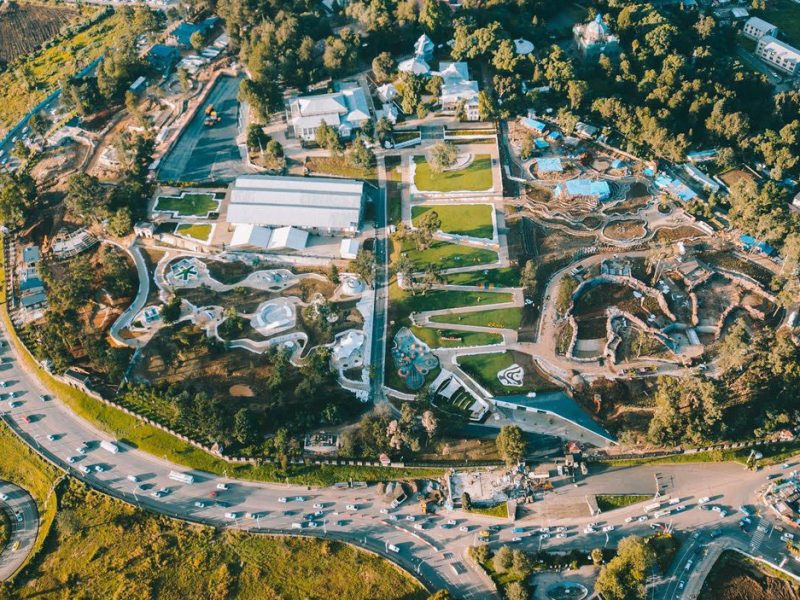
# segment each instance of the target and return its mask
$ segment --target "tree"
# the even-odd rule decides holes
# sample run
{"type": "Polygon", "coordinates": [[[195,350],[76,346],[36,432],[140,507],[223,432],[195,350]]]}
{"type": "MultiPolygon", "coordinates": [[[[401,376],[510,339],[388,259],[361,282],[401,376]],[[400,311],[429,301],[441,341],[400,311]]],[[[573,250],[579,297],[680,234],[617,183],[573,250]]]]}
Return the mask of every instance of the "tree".
{"type": "Polygon", "coordinates": [[[428,600],[453,600],[451,593],[446,589],[441,589],[436,592],[432,595],[428,597],[428,600]]]}
{"type": "Polygon", "coordinates": [[[381,117],[376,123],[375,128],[375,134],[382,145],[387,138],[393,133],[393,126],[391,122],[385,117],[381,117]]]}
{"type": "Polygon", "coordinates": [[[471,497],[468,492],[464,491],[461,496],[461,505],[464,510],[469,511],[472,507],[471,497]]]}
{"type": "Polygon", "coordinates": [[[602,568],[595,584],[595,592],[607,600],[623,600],[642,599],[646,598],[645,585],[647,576],[655,561],[655,554],[644,539],[633,536],[620,540],[616,556],[602,568]]]}
{"type": "Polygon", "coordinates": [[[34,181],[27,173],[21,172],[14,174],[0,170],[0,222],[7,227],[12,228],[24,222],[27,212],[32,208],[37,195],[37,191],[34,181]]]}
{"type": "Polygon", "coordinates": [[[347,161],[354,167],[363,170],[368,169],[374,165],[375,161],[375,155],[371,148],[368,147],[363,136],[359,134],[356,137],[350,149],[347,154],[347,161]]]}
{"type": "Polygon", "coordinates": [[[340,283],[339,270],[335,263],[331,263],[328,274],[328,278],[332,283],[336,284],[340,283]]]}
{"type": "Polygon", "coordinates": [[[432,173],[439,174],[447,168],[452,166],[455,162],[458,156],[458,152],[454,144],[442,141],[435,144],[428,150],[428,161],[432,173]]]}
{"type": "Polygon", "coordinates": [[[176,74],[182,92],[185,93],[190,89],[191,85],[191,78],[188,70],[184,67],[181,66],[177,68],[176,74]]]}
{"type": "Polygon", "coordinates": [[[532,559],[527,553],[519,549],[513,550],[512,569],[517,576],[517,577],[524,581],[532,574],[534,566],[532,559]]]}
{"type": "Polygon", "coordinates": [[[333,77],[335,77],[352,68],[355,64],[357,60],[358,47],[360,46],[360,40],[359,36],[349,29],[341,29],[338,37],[334,36],[330,36],[326,39],[323,57],[323,64],[333,77]]]}
{"type": "Polygon", "coordinates": [[[390,52],[382,52],[372,59],[372,70],[378,83],[382,83],[391,81],[396,71],[396,62],[390,52]]]}
{"type": "Polygon", "coordinates": [[[527,260],[520,276],[520,285],[524,288],[525,297],[532,298],[535,294],[537,282],[538,264],[533,260],[527,260]]]}
{"type": "Polygon", "coordinates": [[[190,45],[195,51],[199,53],[205,46],[207,41],[204,33],[198,30],[192,33],[190,37],[190,45]]]}
{"type": "Polygon", "coordinates": [[[511,466],[522,461],[526,454],[527,448],[527,441],[522,430],[517,425],[507,425],[502,427],[496,439],[496,445],[499,453],[507,465],[511,466]]]}
{"type": "Polygon", "coordinates": [[[112,213],[107,225],[107,228],[109,232],[116,236],[122,237],[130,233],[133,227],[133,221],[130,209],[127,207],[121,207],[112,213]]]}
{"type": "Polygon", "coordinates": [[[10,152],[11,155],[17,158],[21,161],[26,161],[30,157],[31,153],[30,149],[22,139],[19,139],[15,141],[13,146],[10,152]]]}
{"type": "Polygon", "coordinates": [[[684,442],[699,444],[716,438],[722,418],[720,391],[714,382],[698,378],[677,378],[663,377],[658,380],[658,386],[654,397],[655,409],[648,431],[648,438],[655,444],[676,444],[684,442]]]}
{"type": "Polygon", "coordinates": [[[752,357],[751,350],[751,340],[746,327],[744,320],[740,318],[735,321],[728,329],[718,348],[718,365],[724,375],[733,370],[738,371],[742,371],[752,357]]]}
{"type": "Polygon", "coordinates": [[[509,546],[503,545],[496,552],[493,558],[493,566],[496,572],[504,572],[513,566],[513,552],[509,546]]]}
{"type": "Polygon", "coordinates": [[[39,111],[31,116],[28,121],[28,124],[33,132],[44,140],[44,136],[51,126],[51,122],[45,111],[39,111]]]}
{"type": "Polygon", "coordinates": [[[342,143],[337,132],[330,126],[323,119],[315,131],[315,140],[318,146],[328,150],[333,154],[338,154],[343,148],[342,143]]]}
{"type": "Polygon", "coordinates": [[[598,548],[594,548],[591,552],[591,557],[592,561],[595,566],[600,566],[603,561],[603,553],[602,549],[598,548]]]}
{"type": "Polygon", "coordinates": [[[247,446],[251,444],[255,438],[257,433],[257,429],[252,412],[246,408],[242,408],[236,412],[234,416],[233,433],[234,438],[243,446],[247,446]]]}
{"type": "Polygon", "coordinates": [[[429,210],[424,213],[417,222],[414,239],[418,250],[424,250],[429,247],[435,233],[441,229],[442,223],[438,213],[434,210],[429,210]]]}
{"type": "Polygon", "coordinates": [[[246,143],[249,150],[263,152],[271,138],[264,130],[262,125],[255,123],[251,123],[248,128],[246,143]]]}
{"type": "Polygon", "coordinates": [[[501,40],[493,54],[492,61],[493,68],[498,71],[504,71],[510,73],[514,73],[517,69],[521,58],[516,52],[514,44],[511,40],[505,39],[501,40]]]}
{"type": "Polygon", "coordinates": [[[360,247],[355,260],[350,262],[349,269],[360,277],[364,281],[371,285],[374,278],[375,260],[375,256],[373,252],[360,247]]]}
{"type": "Polygon", "coordinates": [[[82,220],[98,221],[106,218],[108,201],[105,191],[97,177],[92,176],[85,173],[77,173],[69,178],[67,194],[65,198],[65,205],[67,209],[73,216],[82,220]]]}
{"type": "Polygon", "coordinates": [[[481,564],[485,564],[489,559],[491,552],[487,544],[482,544],[470,547],[468,551],[470,555],[477,563],[481,564]]]}
{"type": "Polygon", "coordinates": [[[425,0],[419,16],[418,21],[424,30],[426,34],[433,38],[438,39],[446,30],[451,18],[451,14],[444,4],[438,0],[425,0]]]}
{"type": "Polygon", "coordinates": [[[173,296],[169,301],[162,305],[160,312],[160,315],[163,322],[168,325],[176,322],[180,318],[181,310],[181,299],[177,296],[173,296]]]}
{"type": "Polygon", "coordinates": [[[438,429],[438,420],[432,411],[427,410],[422,413],[421,423],[423,428],[426,432],[428,436],[429,442],[434,438],[438,429]]]}
{"type": "Polygon", "coordinates": [[[493,119],[496,115],[497,110],[493,99],[487,91],[481,90],[478,97],[478,111],[480,120],[484,121],[493,119]]]}
{"type": "Polygon", "coordinates": [[[579,80],[570,80],[567,85],[567,94],[571,110],[578,110],[582,105],[589,87],[587,82],[579,80]]]}
{"type": "Polygon", "coordinates": [[[516,581],[507,584],[505,591],[505,596],[506,600],[527,600],[530,598],[530,594],[523,583],[516,581]]]}

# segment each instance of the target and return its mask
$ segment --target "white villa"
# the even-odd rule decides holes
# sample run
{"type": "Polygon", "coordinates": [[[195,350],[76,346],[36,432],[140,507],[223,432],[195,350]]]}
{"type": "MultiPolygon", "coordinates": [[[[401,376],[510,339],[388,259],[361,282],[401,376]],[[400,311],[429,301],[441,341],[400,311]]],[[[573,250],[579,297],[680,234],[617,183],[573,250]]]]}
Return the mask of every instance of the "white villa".
{"type": "Polygon", "coordinates": [[[414,45],[414,53],[413,57],[399,63],[398,67],[398,71],[411,73],[420,76],[426,76],[430,74],[431,70],[429,63],[432,57],[435,47],[433,42],[427,35],[423,34],[417,40],[414,45]]]}
{"type": "Polygon", "coordinates": [[[318,95],[298,97],[290,101],[288,118],[296,137],[306,141],[314,140],[316,131],[323,121],[337,131],[341,137],[346,139],[352,136],[355,130],[363,126],[371,117],[369,106],[363,90],[360,86],[345,89],[333,93],[318,95]]]}
{"type": "Polygon", "coordinates": [[[611,33],[609,26],[605,23],[601,14],[598,14],[593,21],[583,24],[575,24],[573,28],[573,35],[578,50],[585,58],[598,58],[601,54],[610,55],[616,55],[619,51],[619,37],[611,33]]]}
{"type": "Polygon", "coordinates": [[[467,120],[474,121],[479,120],[479,89],[478,82],[469,78],[469,70],[466,62],[441,62],[439,74],[443,79],[440,99],[443,112],[456,113],[462,105],[467,120]]]}
{"type": "Polygon", "coordinates": [[[757,17],[750,17],[745,23],[741,32],[748,38],[758,41],[763,37],[768,35],[774,37],[778,35],[778,27],[777,27],[766,21],[757,17]]]}
{"type": "Polygon", "coordinates": [[[800,75],[800,50],[797,49],[777,39],[770,35],[765,35],[759,39],[756,49],[756,55],[764,61],[776,68],[793,76],[800,75]]]}

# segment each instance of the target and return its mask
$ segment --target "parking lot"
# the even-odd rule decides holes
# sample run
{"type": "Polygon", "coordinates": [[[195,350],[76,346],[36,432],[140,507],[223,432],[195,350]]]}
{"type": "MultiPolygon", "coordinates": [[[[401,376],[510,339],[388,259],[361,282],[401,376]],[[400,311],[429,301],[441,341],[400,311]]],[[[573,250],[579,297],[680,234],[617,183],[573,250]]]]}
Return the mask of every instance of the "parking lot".
{"type": "Polygon", "coordinates": [[[159,170],[159,179],[163,181],[180,181],[203,182],[210,181],[227,182],[248,170],[235,141],[239,132],[240,106],[237,98],[240,77],[221,76],[218,80],[197,112],[181,134],[176,144],[164,158],[159,170]],[[220,121],[211,126],[205,125],[206,111],[211,105],[217,113],[220,121]]]}

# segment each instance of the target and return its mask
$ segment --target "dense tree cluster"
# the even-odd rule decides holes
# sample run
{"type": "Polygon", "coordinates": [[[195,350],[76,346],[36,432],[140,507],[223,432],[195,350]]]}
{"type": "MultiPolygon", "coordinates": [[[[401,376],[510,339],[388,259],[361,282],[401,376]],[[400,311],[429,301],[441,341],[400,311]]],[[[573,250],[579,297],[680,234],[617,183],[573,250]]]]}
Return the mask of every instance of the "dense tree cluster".
{"type": "Polygon", "coordinates": [[[620,540],[616,556],[607,564],[603,566],[595,583],[595,592],[608,600],[634,600],[646,598],[646,583],[648,575],[656,562],[655,554],[645,539],[633,536],[620,540]]]}

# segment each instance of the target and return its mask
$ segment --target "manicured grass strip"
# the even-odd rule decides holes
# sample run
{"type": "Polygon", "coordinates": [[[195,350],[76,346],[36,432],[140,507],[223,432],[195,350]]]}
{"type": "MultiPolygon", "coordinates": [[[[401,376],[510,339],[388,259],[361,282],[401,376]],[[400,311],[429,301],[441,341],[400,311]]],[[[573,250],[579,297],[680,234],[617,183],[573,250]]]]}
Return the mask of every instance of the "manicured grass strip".
{"type": "Polygon", "coordinates": [[[214,194],[187,194],[181,197],[163,196],[159,196],[154,210],[174,213],[178,216],[206,216],[209,212],[216,211],[219,205],[219,201],[215,199],[214,194]]]}
{"type": "Polygon", "coordinates": [[[431,290],[424,294],[413,295],[394,284],[390,288],[390,312],[393,319],[406,323],[408,315],[413,312],[430,311],[472,306],[481,304],[486,305],[500,304],[510,302],[513,297],[510,293],[502,292],[443,290],[431,290]]]}
{"type": "Polygon", "coordinates": [[[436,212],[441,222],[441,231],[452,234],[481,238],[492,239],[494,231],[492,218],[493,206],[486,204],[460,204],[458,205],[425,205],[412,207],[412,220],[415,226],[424,214],[430,212],[436,212]]]}
{"type": "Polygon", "coordinates": [[[522,309],[518,307],[511,307],[474,312],[442,315],[431,317],[430,322],[479,326],[496,329],[500,328],[505,329],[519,329],[522,319],[522,309]]]}
{"type": "Polygon", "coordinates": [[[499,334],[484,332],[470,332],[451,330],[432,329],[427,327],[419,327],[415,326],[411,328],[414,335],[427,344],[430,348],[447,348],[460,347],[479,346],[495,344],[500,344],[504,338],[499,334]]]}
{"type": "Polygon", "coordinates": [[[508,511],[506,502],[502,502],[497,504],[489,506],[472,506],[468,512],[492,517],[503,518],[508,518],[508,511]]]}
{"type": "Polygon", "coordinates": [[[522,394],[532,391],[542,392],[560,389],[526,356],[511,351],[502,352],[461,356],[457,358],[459,366],[483,387],[495,396],[522,394]],[[519,364],[524,370],[522,386],[504,386],[497,377],[498,372],[513,364],[519,364]]]}
{"type": "Polygon", "coordinates": [[[177,226],[175,233],[180,236],[192,238],[202,242],[208,242],[212,231],[212,225],[208,224],[190,224],[182,223],[177,226]]]}
{"type": "Polygon", "coordinates": [[[445,277],[447,283],[453,285],[467,285],[489,287],[519,287],[520,283],[520,271],[515,267],[504,267],[501,268],[450,274],[445,277]]]}
{"type": "Polygon", "coordinates": [[[602,512],[605,512],[629,506],[638,503],[649,500],[653,497],[649,495],[599,495],[595,496],[598,507],[602,512]]]}
{"type": "Polygon", "coordinates": [[[415,167],[414,182],[418,190],[433,192],[480,191],[488,191],[493,187],[492,164],[490,154],[477,154],[466,168],[434,174],[424,156],[414,156],[415,167]]]}
{"type": "Polygon", "coordinates": [[[403,243],[403,250],[408,256],[416,270],[420,271],[425,269],[430,264],[436,265],[441,269],[445,269],[495,263],[498,261],[498,255],[494,251],[440,241],[433,242],[427,249],[419,251],[410,240],[403,243]]]}

